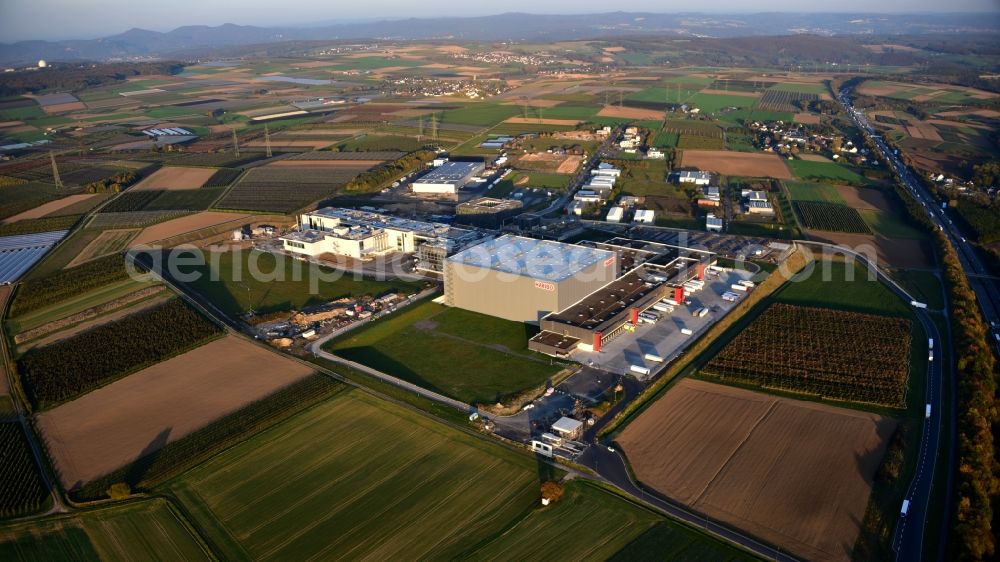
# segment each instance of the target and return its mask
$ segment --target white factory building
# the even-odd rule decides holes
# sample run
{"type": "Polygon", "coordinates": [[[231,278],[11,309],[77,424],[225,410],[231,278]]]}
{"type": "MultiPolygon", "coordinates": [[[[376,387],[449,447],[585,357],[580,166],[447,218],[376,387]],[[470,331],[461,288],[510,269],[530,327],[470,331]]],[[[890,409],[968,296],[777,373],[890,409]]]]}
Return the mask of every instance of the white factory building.
{"type": "Polygon", "coordinates": [[[433,271],[440,271],[443,260],[447,255],[478,239],[477,233],[443,224],[406,219],[372,212],[328,207],[300,215],[298,229],[280,238],[286,251],[314,257],[326,254],[330,254],[358,259],[365,259],[392,252],[414,253],[418,254],[418,267],[433,271]]]}
{"type": "Polygon", "coordinates": [[[431,194],[454,195],[471,181],[474,176],[485,169],[485,164],[481,162],[458,162],[448,161],[435,168],[412,183],[412,193],[431,194]]]}
{"type": "Polygon", "coordinates": [[[680,183],[692,183],[696,185],[703,185],[707,186],[711,183],[712,177],[711,173],[706,171],[681,171],[677,173],[677,181],[680,183]]]}

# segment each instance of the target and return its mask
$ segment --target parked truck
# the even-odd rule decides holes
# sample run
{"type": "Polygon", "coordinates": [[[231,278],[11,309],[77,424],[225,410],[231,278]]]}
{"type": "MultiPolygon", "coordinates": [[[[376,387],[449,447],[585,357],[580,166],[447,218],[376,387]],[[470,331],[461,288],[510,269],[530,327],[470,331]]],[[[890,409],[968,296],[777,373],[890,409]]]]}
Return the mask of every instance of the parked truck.
{"type": "Polygon", "coordinates": [[[661,363],[665,360],[663,358],[657,355],[651,353],[647,353],[645,354],[644,355],[644,359],[655,363],[661,363]]]}
{"type": "Polygon", "coordinates": [[[646,367],[638,365],[630,365],[630,371],[643,375],[650,375],[650,369],[646,367]]]}

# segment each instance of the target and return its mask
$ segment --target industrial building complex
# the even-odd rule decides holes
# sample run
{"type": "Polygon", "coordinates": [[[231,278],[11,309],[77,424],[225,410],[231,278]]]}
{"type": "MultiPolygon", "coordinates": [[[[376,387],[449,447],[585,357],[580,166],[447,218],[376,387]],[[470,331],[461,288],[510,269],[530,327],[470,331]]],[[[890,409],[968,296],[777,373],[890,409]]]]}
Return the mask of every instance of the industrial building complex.
{"type": "Polygon", "coordinates": [[[550,313],[562,310],[592,293],[616,278],[618,273],[617,255],[613,251],[564,243],[506,235],[466,249],[446,259],[444,271],[445,301],[448,305],[514,321],[536,323],[550,313]]]}
{"type": "Polygon", "coordinates": [[[406,219],[373,212],[334,208],[324,208],[300,215],[297,230],[280,237],[285,251],[314,257],[329,254],[359,259],[365,259],[392,252],[414,253],[417,257],[417,268],[427,271],[442,272],[444,257],[479,239],[480,235],[476,232],[443,224],[406,219]]]}
{"type": "Polygon", "coordinates": [[[615,252],[627,273],[570,305],[544,316],[539,323],[542,331],[530,340],[528,348],[546,354],[565,357],[577,349],[599,352],[604,344],[636,326],[640,320],[639,315],[665,299],[683,304],[692,282],[697,283],[704,279],[707,269],[715,263],[715,253],[656,243],[616,239],[605,243],[597,243],[595,247],[615,252]]]}
{"type": "Polygon", "coordinates": [[[462,162],[448,161],[435,168],[412,183],[412,193],[423,194],[456,195],[458,191],[467,185],[475,175],[485,170],[485,162],[462,162]]]}

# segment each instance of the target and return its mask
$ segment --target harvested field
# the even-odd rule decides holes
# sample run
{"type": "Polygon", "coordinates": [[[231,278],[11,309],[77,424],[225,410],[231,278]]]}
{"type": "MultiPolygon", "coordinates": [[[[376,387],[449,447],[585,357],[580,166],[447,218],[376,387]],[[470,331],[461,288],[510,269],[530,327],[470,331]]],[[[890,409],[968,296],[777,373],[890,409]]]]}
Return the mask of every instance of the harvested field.
{"type": "Polygon", "coordinates": [[[70,111],[78,111],[87,109],[87,106],[83,103],[78,101],[76,102],[63,103],[57,104],[43,105],[42,110],[47,114],[52,114],[70,111]]]}
{"type": "Polygon", "coordinates": [[[877,415],[777,397],[685,378],[627,427],[618,439],[639,479],[669,497],[811,560],[849,560],[863,520],[874,476],[895,427],[895,421],[877,415]]]}
{"type": "Polygon", "coordinates": [[[922,121],[913,121],[904,128],[910,136],[919,139],[923,139],[938,142],[942,142],[943,140],[936,128],[932,124],[922,121]]]}
{"type": "Polygon", "coordinates": [[[189,232],[230,222],[239,221],[251,216],[247,214],[206,211],[170,220],[146,228],[132,241],[131,246],[151,243],[160,240],[189,232]]]}
{"type": "Polygon", "coordinates": [[[856,209],[870,209],[893,212],[895,206],[891,203],[882,190],[875,188],[862,188],[851,186],[835,186],[835,188],[846,204],[856,209]]]}
{"type": "Polygon", "coordinates": [[[597,113],[598,116],[603,117],[643,120],[662,120],[664,115],[662,111],[637,108],[625,106],[621,107],[615,106],[606,106],[597,113]]]}
{"type": "Polygon", "coordinates": [[[188,434],[252,401],[260,399],[310,374],[312,369],[234,336],[228,336],[148,368],[38,416],[38,423],[63,485],[70,488],[103,475],[188,434]]]}
{"type": "Polygon", "coordinates": [[[172,166],[167,166],[158,170],[135,186],[131,190],[159,189],[170,190],[194,189],[202,187],[217,170],[213,168],[207,168],[172,166]]]}
{"type": "Polygon", "coordinates": [[[512,117],[505,120],[504,123],[511,124],[528,124],[541,125],[574,126],[578,125],[580,120],[564,119],[527,118],[521,117],[512,117]]]}
{"type": "Polygon", "coordinates": [[[123,250],[127,247],[128,243],[140,232],[140,229],[110,229],[102,232],[66,265],[67,269],[90,260],[123,250]]]}
{"type": "Polygon", "coordinates": [[[867,256],[877,258],[880,263],[887,263],[895,267],[923,269],[935,267],[935,263],[933,249],[927,241],[913,239],[889,238],[879,235],[840,233],[806,230],[809,239],[836,245],[843,245],[867,256]]]}
{"type": "Polygon", "coordinates": [[[29,210],[10,217],[1,222],[5,224],[16,222],[21,220],[36,219],[44,217],[55,213],[63,209],[92,198],[97,194],[78,194],[76,195],[70,195],[54,201],[49,202],[29,210]]]}
{"type": "Polygon", "coordinates": [[[742,153],[719,150],[682,150],[681,167],[692,167],[725,175],[749,177],[768,177],[778,179],[791,179],[792,177],[783,160],[775,154],[742,153]]]}
{"type": "Polygon", "coordinates": [[[793,122],[798,123],[805,124],[816,125],[820,124],[821,120],[820,115],[811,113],[796,113],[793,118],[793,122]]]}

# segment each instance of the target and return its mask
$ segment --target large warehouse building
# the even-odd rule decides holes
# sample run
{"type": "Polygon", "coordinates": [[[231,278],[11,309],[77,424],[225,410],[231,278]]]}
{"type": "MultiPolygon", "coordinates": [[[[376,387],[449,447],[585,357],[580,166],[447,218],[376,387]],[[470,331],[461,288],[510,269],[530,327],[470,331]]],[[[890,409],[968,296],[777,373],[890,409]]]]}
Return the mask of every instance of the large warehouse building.
{"type": "Polygon", "coordinates": [[[444,266],[445,301],[448,305],[514,321],[536,323],[550,313],[563,310],[614,280],[618,273],[618,261],[615,251],[508,235],[467,248],[446,259],[444,266]]]}
{"type": "Polygon", "coordinates": [[[412,193],[429,194],[456,195],[458,191],[470,182],[473,177],[485,169],[485,164],[481,162],[446,162],[432,170],[412,183],[412,193]]]}
{"type": "Polygon", "coordinates": [[[556,356],[566,357],[578,348],[600,352],[602,346],[636,325],[638,321],[638,315],[664,298],[672,298],[679,302],[685,299],[684,283],[694,279],[703,280],[708,267],[715,263],[717,257],[711,252],[651,242],[616,239],[605,243],[595,243],[596,247],[615,251],[623,265],[629,270],[625,275],[603,286],[567,307],[559,309],[541,319],[539,325],[542,331],[529,341],[529,349],[556,356]]]}

